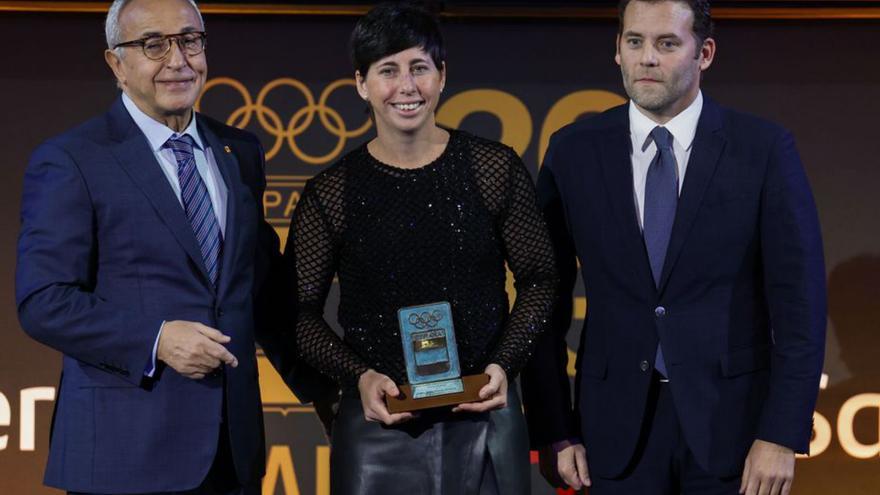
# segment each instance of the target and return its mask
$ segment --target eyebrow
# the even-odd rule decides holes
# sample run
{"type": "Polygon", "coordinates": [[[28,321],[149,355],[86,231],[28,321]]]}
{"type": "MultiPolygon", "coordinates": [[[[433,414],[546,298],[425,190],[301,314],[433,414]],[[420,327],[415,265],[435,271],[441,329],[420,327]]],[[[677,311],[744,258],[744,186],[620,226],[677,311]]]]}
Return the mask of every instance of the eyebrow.
{"type": "MultiPolygon", "coordinates": [[[[627,31],[623,33],[622,38],[633,37],[638,37],[643,38],[647,37],[644,34],[633,31],[627,31]]],[[[671,38],[680,39],[680,36],[674,33],[664,33],[656,36],[657,39],[662,39],[671,38]]]]}
{"type": "MultiPolygon", "coordinates": [[[[141,34],[139,38],[140,39],[166,36],[162,33],[157,31],[148,31],[141,34]]],[[[185,26],[182,30],[174,34],[197,32],[199,32],[199,29],[193,26],[185,26]]]]}
{"type": "MultiPolygon", "coordinates": [[[[388,60],[377,65],[377,68],[390,67],[396,68],[400,66],[396,61],[388,60]]],[[[412,66],[418,64],[424,63],[428,63],[428,59],[420,57],[409,61],[409,66],[412,66]]]]}
{"type": "Polygon", "coordinates": [[[163,34],[159,32],[153,31],[143,32],[139,37],[141,39],[159,37],[163,36],[163,34]]]}

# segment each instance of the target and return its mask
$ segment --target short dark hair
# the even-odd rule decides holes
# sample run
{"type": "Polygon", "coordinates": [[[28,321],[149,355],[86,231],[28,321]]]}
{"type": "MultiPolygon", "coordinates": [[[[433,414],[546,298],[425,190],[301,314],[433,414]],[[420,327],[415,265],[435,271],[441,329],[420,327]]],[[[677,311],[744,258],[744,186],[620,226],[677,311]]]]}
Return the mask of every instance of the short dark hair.
{"type": "Polygon", "coordinates": [[[632,1],[639,1],[649,3],[659,3],[665,1],[674,1],[686,4],[693,13],[693,23],[692,30],[696,39],[698,53],[703,44],[706,39],[714,36],[714,23],[711,16],[711,9],[709,0],[620,0],[618,7],[619,19],[619,33],[622,34],[623,30],[624,14],[627,7],[632,1]]]}
{"type": "Polygon", "coordinates": [[[350,56],[354,69],[360,72],[361,76],[365,78],[370,65],[387,56],[415,47],[423,49],[431,58],[438,69],[442,68],[446,58],[446,50],[436,17],[423,8],[412,4],[401,2],[382,3],[372,9],[359,20],[352,33],[350,40],[350,56]]]}

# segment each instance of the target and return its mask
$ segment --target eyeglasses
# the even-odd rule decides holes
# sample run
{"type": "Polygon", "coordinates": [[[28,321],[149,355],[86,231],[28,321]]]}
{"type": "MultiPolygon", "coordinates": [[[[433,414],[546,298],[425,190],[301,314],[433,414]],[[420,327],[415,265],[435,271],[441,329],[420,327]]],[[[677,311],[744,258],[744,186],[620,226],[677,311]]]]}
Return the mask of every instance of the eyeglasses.
{"type": "Polygon", "coordinates": [[[192,56],[197,55],[203,52],[206,46],[206,32],[190,32],[150,37],[116,44],[113,48],[136,46],[140,46],[144,54],[148,59],[155,60],[160,60],[167,56],[171,49],[172,41],[176,41],[182,53],[188,56],[192,56]]]}

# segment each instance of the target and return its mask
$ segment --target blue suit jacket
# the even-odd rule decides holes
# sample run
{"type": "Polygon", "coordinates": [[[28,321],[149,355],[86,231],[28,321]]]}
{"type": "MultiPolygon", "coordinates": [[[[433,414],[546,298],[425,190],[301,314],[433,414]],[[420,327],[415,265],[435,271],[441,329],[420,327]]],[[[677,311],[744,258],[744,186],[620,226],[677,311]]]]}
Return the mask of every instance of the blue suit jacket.
{"type": "Polygon", "coordinates": [[[659,288],[654,283],[635,211],[627,106],[621,106],[559,130],[552,138],[538,181],[538,192],[557,250],[564,297],[554,319],[554,331],[544,337],[522,379],[526,409],[533,445],[539,446],[580,434],[584,441],[592,473],[609,478],[620,474],[632,459],[643,421],[658,339],[662,346],[671,381],[669,385],[686,442],[703,469],[720,476],[740,474],[749,447],[756,438],[787,446],[798,452],[807,452],[823,359],[826,318],[825,275],[821,237],[813,198],[791,135],[774,124],[723,108],[705,98],[683,185],[659,288]],[[567,376],[565,336],[572,316],[569,298],[576,274],[575,256],[580,261],[588,305],[577,362],[576,405],[572,409],[567,376]]]}
{"type": "Polygon", "coordinates": [[[237,475],[242,482],[257,480],[264,473],[264,438],[254,339],[260,339],[286,379],[291,373],[293,314],[267,313],[266,307],[291,308],[270,300],[283,300],[290,283],[279,266],[278,238],[264,219],[260,200],[265,186],[262,149],[255,137],[197,114],[198,131],[213,153],[228,190],[227,222],[217,289],[209,281],[196,240],[182,208],[141,131],[118,99],[108,113],[42,144],[33,154],[24,178],[16,286],[20,325],[35,339],[63,353],[63,372],[58,394],[45,483],[72,491],[125,493],[177,491],[198,486],[211,466],[221,433],[229,435],[237,475]],[[143,378],[162,320],[186,320],[204,323],[232,336],[227,348],[239,359],[239,366],[201,380],[188,379],[161,364],[152,379],[143,378]],[[227,432],[220,431],[225,386],[227,432]],[[262,310],[255,320],[255,304],[262,310]]]}

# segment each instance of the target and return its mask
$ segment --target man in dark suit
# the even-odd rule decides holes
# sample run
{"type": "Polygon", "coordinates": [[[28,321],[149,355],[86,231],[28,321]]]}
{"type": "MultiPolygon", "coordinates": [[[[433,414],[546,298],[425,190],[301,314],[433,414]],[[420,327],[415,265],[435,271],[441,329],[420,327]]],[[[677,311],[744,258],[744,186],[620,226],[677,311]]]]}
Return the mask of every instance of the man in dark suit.
{"type": "MultiPolygon", "coordinates": [[[[282,332],[294,328],[289,315],[270,312],[271,299],[288,297],[276,234],[264,220],[261,203],[265,182],[263,152],[256,137],[195,113],[192,108],[206,81],[205,28],[196,4],[189,0],[116,0],[108,11],[106,59],[123,93],[107,113],[44,143],[34,153],[25,173],[15,293],[22,327],[35,339],[65,354],[53,427],[45,484],[74,492],[111,493],[257,494],[264,471],[264,438],[255,346],[257,338],[290,384],[292,338],[282,332]]],[[[310,390],[298,389],[299,396],[308,396],[310,390]]]]}
{"type": "Polygon", "coordinates": [[[548,478],[578,488],[590,484],[592,494],[654,494],[789,493],[796,452],[807,453],[823,358],[826,317],[825,278],[821,238],[812,194],[791,136],[774,124],[721,107],[700,92],[701,73],[711,65],[715,51],[709,7],[706,0],[622,1],[616,56],[630,103],[560,129],[551,140],[537,186],[557,248],[561,272],[565,276],[563,299],[569,300],[579,260],[589,306],[580,340],[573,409],[566,372],[566,336],[572,308],[563,301],[555,318],[555,330],[542,341],[522,381],[532,440],[548,478]]]}

